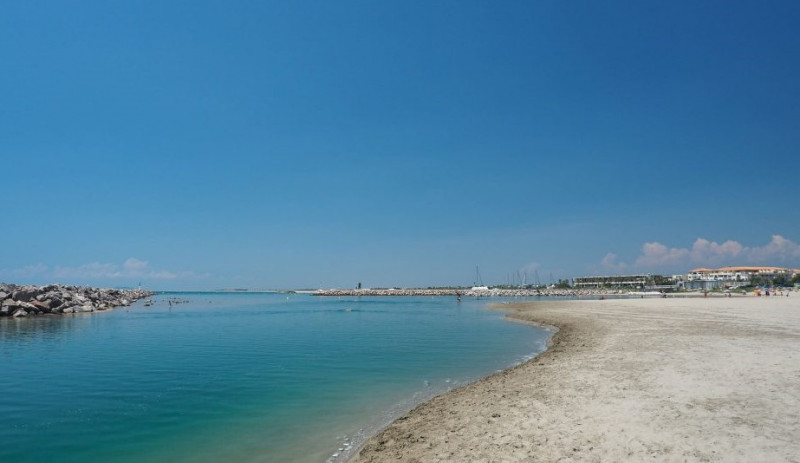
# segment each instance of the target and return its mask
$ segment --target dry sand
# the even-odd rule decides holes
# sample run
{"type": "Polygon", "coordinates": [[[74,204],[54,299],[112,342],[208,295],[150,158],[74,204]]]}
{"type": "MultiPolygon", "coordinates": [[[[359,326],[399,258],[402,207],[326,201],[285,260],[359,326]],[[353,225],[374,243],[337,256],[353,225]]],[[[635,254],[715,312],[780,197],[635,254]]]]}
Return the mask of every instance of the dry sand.
{"type": "Polygon", "coordinates": [[[513,318],[559,327],[549,350],[532,361],[425,402],[367,442],[353,461],[360,462],[645,462],[800,462],[800,292],[787,297],[680,298],[519,303],[503,305],[513,318]]]}

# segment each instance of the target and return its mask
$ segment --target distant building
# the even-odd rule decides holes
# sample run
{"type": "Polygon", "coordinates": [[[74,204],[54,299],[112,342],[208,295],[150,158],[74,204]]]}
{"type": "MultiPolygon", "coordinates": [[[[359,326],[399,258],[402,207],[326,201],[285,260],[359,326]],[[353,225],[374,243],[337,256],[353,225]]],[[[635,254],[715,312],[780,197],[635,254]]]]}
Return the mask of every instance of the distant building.
{"type": "Polygon", "coordinates": [[[724,287],[731,288],[750,285],[754,277],[760,277],[766,280],[771,280],[779,276],[783,276],[790,278],[800,272],[800,270],[787,268],[777,267],[744,266],[734,267],[732,266],[715,269],[705,268],[697,268],[690,271],[686,276],[686,281],[684,285],[686,289],[702,289],[704,290],[724,287]]]}
{"type": "Polygon", "coordinates": [[[777,277],[784,276],[787,281],[800,273],[800,269],[782,268],[784,267],[733,266],[714,269],[708,268],[700,268],[692,269],[688,274],[678,275],[673,275],[669,278],[665,278],[659,275],[643,274],[625,275],[576,277],[573,282],[574,288],[629,288],[664,291],[687,290],[708,290],[724,288],[733,288],[751,285],[757,276],[760,284],[769,283],[777,277]]]}
{"type": "Polygon", "coordinates": [[[641,288],[647,285],[651,280],[651,275],[617,275],[613,276],[600,276],[578,277],[574,278],[573,282],[573,286],[577,288],[595,288],[606,287],[629,288],[641,288]]]}

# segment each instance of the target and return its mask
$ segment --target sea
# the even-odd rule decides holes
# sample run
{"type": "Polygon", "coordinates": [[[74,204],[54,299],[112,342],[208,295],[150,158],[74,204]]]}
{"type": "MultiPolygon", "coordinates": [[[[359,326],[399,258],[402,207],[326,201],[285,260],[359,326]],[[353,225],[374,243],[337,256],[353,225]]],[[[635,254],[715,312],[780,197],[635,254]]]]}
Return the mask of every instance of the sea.
{"type": "Polygon", "coordinates": [[[487,307],[496,300],[443,297],[318,297],[302,294],[240,293],[195,293],[158,293],[147,307],[143,301],[106,312],[0,320],[0,462],[171,462],[273,462],[334,463],[347,461],[366,439],[416,405],[436,395],[527,360],[545,349],[551,333],[544,329],[506,320],[503,313],[487,307]]]}

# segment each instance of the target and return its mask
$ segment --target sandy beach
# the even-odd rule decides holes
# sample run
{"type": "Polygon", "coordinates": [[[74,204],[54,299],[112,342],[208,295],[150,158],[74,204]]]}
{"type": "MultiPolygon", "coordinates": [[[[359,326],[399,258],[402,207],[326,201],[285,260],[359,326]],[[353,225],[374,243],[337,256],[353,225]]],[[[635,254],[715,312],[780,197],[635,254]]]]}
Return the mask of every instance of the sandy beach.
{"type": "Polygon", "coordinates": [[[413,410],[366,443],[353,462],[642,462],[800,462],[800,292],[787,297],[681,298],[540,302],[501,305],[514,319],[558,327],[550,348],[534,360],[437,397],[413,410]]]}

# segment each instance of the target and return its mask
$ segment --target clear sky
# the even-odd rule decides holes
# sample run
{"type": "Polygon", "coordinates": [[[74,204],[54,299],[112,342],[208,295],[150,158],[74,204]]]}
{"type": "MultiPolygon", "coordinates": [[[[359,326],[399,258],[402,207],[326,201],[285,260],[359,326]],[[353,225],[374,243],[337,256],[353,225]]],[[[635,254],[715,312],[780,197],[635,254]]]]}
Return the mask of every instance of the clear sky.
{"type": "Polygon", "coordinates": [[[519,274],[542,281],[592,274],[684,272],[699,265],[760,264],[800,267],[800,213],[797,202],[800,167],[800,3],[793,1],[507,1],[369,1],[192,1],[0,1],[0,199],[0,281],[23,283],[52,282],[173,289],[338,287],[472,285],[479,265],[484,284],[503,283],[519,274]]]}

